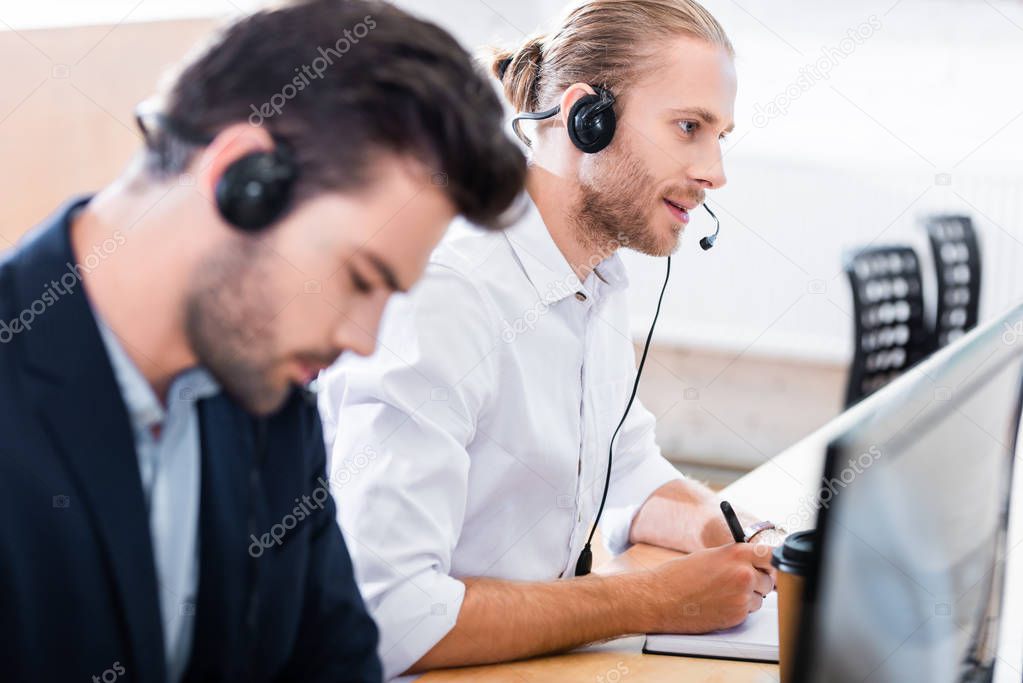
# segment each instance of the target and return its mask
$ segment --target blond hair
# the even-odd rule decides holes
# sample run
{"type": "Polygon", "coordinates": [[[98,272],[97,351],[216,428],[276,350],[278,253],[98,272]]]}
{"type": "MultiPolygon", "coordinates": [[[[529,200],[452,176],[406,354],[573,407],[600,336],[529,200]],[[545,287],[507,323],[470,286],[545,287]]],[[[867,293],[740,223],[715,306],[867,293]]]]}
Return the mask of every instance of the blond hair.
{"type": "Polygon", "coordinates": [[[493,56],[492,71],[502,82],[506,97],[517,111],[536,111],[551,105],[566,87],[579,82],[600,86],[618,95],[623,83],[633,81],[655,63],[656,49],[662,40],[682,36],[694,37],[720,46],[734,57],[734,50],[722,27],[706,9],[694,0],[586,0],[570,8],[556,29],[550,34],[533,34],[516,50],[497,50],[493,56]]]}

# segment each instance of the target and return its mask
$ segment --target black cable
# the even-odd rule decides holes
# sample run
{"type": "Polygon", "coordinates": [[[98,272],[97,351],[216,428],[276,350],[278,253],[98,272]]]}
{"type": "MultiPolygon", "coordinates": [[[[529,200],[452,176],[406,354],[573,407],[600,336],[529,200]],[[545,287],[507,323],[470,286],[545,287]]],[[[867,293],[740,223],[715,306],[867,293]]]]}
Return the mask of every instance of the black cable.
{"type": "Polygon", "coordinates": [[[592,556],[591,543],[604,509],[610,484],[614,441],[627,418],[638,391],[640,380],[661,308],[663,298],[670,278],[671,258],[668,255],[665,278],[658,300],[654,317],[645,342],[631,394],[622,417],[611,438],[608,455],[608,465],[601,502],[586,543],[577,561],[575,576],[584,576],[590,573],[592,566],[592,556]]]}

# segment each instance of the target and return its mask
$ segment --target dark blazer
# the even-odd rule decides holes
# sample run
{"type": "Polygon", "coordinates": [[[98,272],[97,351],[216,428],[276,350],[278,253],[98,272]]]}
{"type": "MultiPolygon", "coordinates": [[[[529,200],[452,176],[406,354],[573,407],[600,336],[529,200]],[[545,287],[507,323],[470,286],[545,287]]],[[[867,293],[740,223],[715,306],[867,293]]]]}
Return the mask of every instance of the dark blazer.
{"type": "MultiPolygon", "coordinates": [[[[166,678],[153,549],[130,421],[81,281],[68,288],[75,263],[69,243],[68,212],[88,200],[78,200],[61,209],[0,260],[0,679],[7,681],[104,681],[162,683],[166,678]]],[[[323,500],[325,453],[317,410],[303,392],[296,391],[279,413],[259,422],[223,393],[199,402],[202,461],[199,544],[200,572],[193,648],[186,681],[378,681],[377,631],[362,602],[331,498],[298,519],[295,499],[310,496],[323,500]],[[292,523],[279,543],[252,544],[275,525],[292,523]],[[255,465],[256,440],[263,439],[262,466],[255,465]]]]}

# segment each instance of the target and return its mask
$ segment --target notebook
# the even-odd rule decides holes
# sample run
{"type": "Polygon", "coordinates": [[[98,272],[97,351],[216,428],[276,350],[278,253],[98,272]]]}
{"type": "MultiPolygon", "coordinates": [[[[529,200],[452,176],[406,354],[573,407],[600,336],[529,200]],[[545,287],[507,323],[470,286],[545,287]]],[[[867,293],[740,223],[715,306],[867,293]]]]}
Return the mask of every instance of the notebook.
{"type": "Polygon", "coordinates": [[[644,648],[644,653],[692,656],[770,662],[778,662],[778,627],[777,592],[772,592],[764,601],[761,609],[749,615],[745,622],[733,628],[702,635],[685,635],[651,634],[647,636],[644,648]]]}

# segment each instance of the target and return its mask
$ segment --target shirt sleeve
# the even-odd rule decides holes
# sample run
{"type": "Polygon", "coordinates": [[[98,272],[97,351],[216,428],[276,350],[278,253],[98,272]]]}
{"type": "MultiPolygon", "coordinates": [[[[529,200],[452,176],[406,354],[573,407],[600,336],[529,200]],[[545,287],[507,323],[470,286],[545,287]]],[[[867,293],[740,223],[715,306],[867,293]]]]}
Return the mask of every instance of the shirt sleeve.
{"type": "Polygon", "coordinates": [[[381,327],[376,354],[367,359],[344,359],[321,377],[320,409],[326,423],[332,490],[338,503],[338,520],[348,541],[356,575],[368,608],[380,628],[379,652],[387,680],[404,672],[445,636],[454,625],[464,597],[464,584],[451,576],[451,557],[461,532],[466,506],[470,460],[466,447],[474,435],[477,418],[487,405],[494,382],[495,326],[482,296],[468,280],[450,268],[434,264],[411,294],[393,298],[381,327]]]}
{"type": "Polygon", "coordinates": [[[637,398],[615,442],[611,479],[606,506],[600,523],[601,533],[608,550],[615,555],[624,552],[630,545],[629,538],[632,522],[636,514],[653,492],[670,481],[684,479],[683,475],[663,457],[655,439],[655,418],[637,398]]]}

